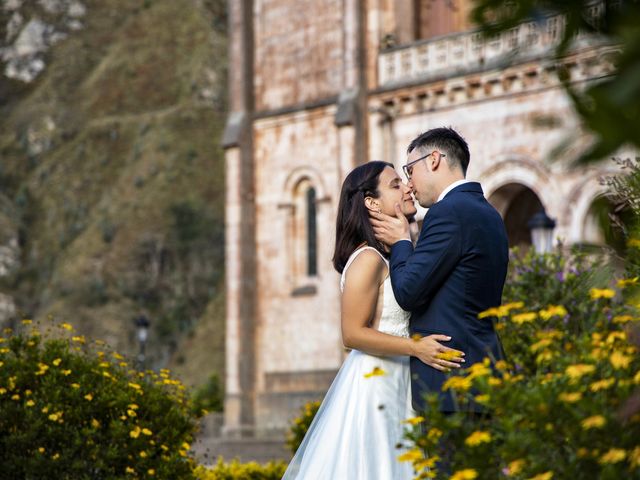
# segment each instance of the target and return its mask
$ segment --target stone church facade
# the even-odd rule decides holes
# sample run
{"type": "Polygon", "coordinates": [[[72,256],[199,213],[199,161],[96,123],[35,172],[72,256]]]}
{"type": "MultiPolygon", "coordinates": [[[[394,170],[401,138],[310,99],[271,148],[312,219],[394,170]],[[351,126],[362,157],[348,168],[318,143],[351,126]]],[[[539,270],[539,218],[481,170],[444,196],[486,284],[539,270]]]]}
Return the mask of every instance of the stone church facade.
{"type": "MultiPolygon", "coordinates": [[[[555,234],[567,244],[603,242],[591,209],[604,190],[598,179],[616,166],[610,161],[579,170],[569,166],[587,140],[580,140],[579,123],[555,74],[559,64],[549,56],[563,30],[562,18],[553,17],[523,25],[498,38],[485,42],[468,22],[469,0],[451,2],[424,0],[239,0],[229,2],[230,28],[230,113],[223,141],[226,154],[226,392],[224,430],[229,437],[266,436],[283,432],[304,402],[322,397],[345,356],[339,329],[339,277],[331,266],[337,204],[342,180],[353,167],[376,158],[402,166],[407,144],[419,133],[437,126],[452,126],[468,140],[472,157],[467,178],[482,182],[485,194],[504,217],[512,246],[530,243],[526,222],[542,208],[557,222],[555,234]]],[[[611,74],[614,47],[579,37],[561,64],[577,86],[611,74]]]]}

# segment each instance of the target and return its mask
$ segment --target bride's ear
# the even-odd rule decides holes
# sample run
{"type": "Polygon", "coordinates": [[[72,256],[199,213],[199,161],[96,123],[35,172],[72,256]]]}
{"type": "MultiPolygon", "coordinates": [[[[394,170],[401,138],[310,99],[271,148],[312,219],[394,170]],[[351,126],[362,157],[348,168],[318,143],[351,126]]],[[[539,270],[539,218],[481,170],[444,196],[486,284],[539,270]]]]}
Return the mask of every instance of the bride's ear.
{"type": "Polygon", "coordinates": [[[371,211],[376,212],[380,212],[380,205],[378,200],[372,197],[367,196],[364,200],[366,208],[371,211]]]}

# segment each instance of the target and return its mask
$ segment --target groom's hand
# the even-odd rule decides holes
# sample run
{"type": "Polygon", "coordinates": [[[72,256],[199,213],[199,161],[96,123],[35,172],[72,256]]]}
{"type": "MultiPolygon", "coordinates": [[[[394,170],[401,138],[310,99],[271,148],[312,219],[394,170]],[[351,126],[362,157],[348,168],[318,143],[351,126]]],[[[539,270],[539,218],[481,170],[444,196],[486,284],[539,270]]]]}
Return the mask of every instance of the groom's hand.
{"type": "Polygon", "coordinates": [[[369,211],[370,218],[376,239],[386,245],[390,246],[401,240],[411,240],[409,224],[401,209],[400,204],[395,204],[395,216],[390,216],[381,212],[369,211]]]}
{"type": "Polygon", "coordinates": [[[450,341],[451,337],[444,335],[435,334],[427,336],[414,338],[414,351],[412,355],[420,360],[424,363],[438,370],[443,371],[460,368],[461,364],[465,362],[464,358],[465,353],[445,346],[440,343],[450,341]]]}

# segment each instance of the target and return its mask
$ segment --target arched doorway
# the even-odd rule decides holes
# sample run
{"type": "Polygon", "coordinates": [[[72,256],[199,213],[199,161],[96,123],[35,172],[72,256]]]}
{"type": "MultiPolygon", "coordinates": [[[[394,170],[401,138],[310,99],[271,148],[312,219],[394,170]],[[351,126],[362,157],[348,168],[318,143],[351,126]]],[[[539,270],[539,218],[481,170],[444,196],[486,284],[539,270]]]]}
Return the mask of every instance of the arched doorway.
{"type": "Polygon", "coordinates": [[[528,224],[529,220],[537,213],[544,209],[544,206],[534,191],[522,184],[516,183],[511,183],[498,188],[495,192],[491,194],[488,200],[498,211],[504,220],[510,247],[528,248],[531,244],[531,236],[528,224]]]}

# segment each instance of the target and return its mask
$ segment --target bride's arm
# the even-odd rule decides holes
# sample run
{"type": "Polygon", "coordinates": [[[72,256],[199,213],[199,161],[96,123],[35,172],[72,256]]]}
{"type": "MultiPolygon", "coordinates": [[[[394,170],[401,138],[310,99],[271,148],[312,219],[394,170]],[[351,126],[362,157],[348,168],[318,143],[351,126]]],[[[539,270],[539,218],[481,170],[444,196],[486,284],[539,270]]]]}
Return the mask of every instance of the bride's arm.
{"type": "Polygon", "coordinates": [[[370,327],[375,318],[380,287],[387,274],[387,266],[375,251],[364,251],[358,255],[351,265],[346,275],[341,308],[341,323],[343,343],[345,347],[359,350],[374,355],[404,355],[417,357],[425,363],[439,370],[444,370],[448,368],[459,368],[463,357],[449,361],[438,357],[439,354],[453,350],[438,343],[440,341],[447,341],[451,338],[441,335],[431,335],[418,340],[386,334],[370,327]]]}

